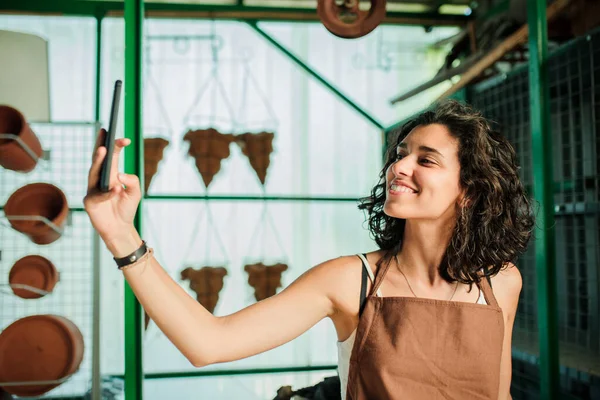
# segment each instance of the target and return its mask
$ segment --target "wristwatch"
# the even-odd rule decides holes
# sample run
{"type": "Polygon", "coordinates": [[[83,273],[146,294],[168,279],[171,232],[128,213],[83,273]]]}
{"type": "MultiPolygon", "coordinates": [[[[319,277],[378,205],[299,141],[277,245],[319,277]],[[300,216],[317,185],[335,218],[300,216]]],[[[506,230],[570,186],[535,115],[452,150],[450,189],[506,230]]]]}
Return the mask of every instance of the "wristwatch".
{"type": "Polygon", "coordinates": [[[145,254],[147,251],[146,243],[143,239],[140,247],[132,253],[125,257],[119,258],[114,257],[114,259],[119,269],[120,269],[135,262],[145,254]]]}

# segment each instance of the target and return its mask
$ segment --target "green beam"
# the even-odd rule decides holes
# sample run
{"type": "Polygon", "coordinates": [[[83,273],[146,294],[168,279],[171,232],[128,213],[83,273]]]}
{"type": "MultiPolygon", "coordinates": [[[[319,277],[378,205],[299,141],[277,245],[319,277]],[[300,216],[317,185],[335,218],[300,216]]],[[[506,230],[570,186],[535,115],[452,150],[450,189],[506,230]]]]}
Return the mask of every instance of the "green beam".
{"type": "MultiPolygon", "coordinates": [[[[191,378],[200,377],[228,376],[241,375],[274,374],[279,373],[291,373],[312,372],[332,370],[333,371],[337,370],[337,365],[319,365],[315,366],[283,367],[264,368],[234,369],[212,370],[198,370],[174,372],[154,373],[146,374],[145,378],[149,380],[162,379],[191,378]]],[[[111,375],[111,377],[118,378],[123,378],[123,375],[111,375]]]]}
{"type": "MultiPolygon", "coordinates": [[[[229,5],[178,3],[147,3],[145,7],[147,17],[194,18],[240,20],[305,21],[319,21],[316,9],[293,7],[279,7],[249,6],[239,2],[229,5]]],[[[3,0],[0,5],[0,11],[22,13],[94,16],[98,8],[102,8],[106,13],[122,13],[124,9],[124,2],[120,1],[58,0],[31,0],[27,1],[17,0],[3,0]]],[[[388,12],[382,24],[432,26],[464,26],[473,16],[441,14],[434,13],[388,12]]]]}
{"type": "Polygon", "coordinates": [[[276,48],[279,50],[294,63],[306,72],[320,83],[337,97],[357,112],[380,130],[386,128],[372,116],[351,100],[331,83],[324,78],[318,73],[271,36],[259,27],[257,21],[246,21],[249,26],[276,48]]]}
{"type": "Polygon", "coordinates": [[[360,199],[357,197],[344,197],[322,196],[282,196],[269,195],[265,196],[241,195],[208,195],[204,196],[198,195],[149,195],[145,196],[145,200],[172,200],[193,201],[197,200],[218,201],[268,201],[311,202],[356,202],[360,199]]]}
{"type": "Polygon", "coordinates": [[[527,5],[529,32],[529,72],[530,114],[531,119],[534,186],[534,196],[540,207],[535,238],[537,289],[538,332],[539,336],[540,356],[539,372],[540,376],[540,398],[550,400],[558,399],[560,394],[559,349],[557,318],[557,307],[556,264],[554,247],[555,243],[552,156],[552,142],[547,69],[548,54],[547,47],[547,39],[546,0],[528,0],[527,5]]]}
{"type": "MultiPolygon", "coordinates": [[[[125,149],[125,172],[139,176],[142,189],[144,187],[143,176],[143,160],[142,103],[142,52],[144,8],[144,0],[125,0],[125,75],[124,79],[125,119],[125,136],[131,140],[132,144],[125,149]]],[[[142,316],[142,309],[130,286],[125,280],[125,350],[125,400],[143,400],[143,378],[142,345],[143,341],[142,316]]],[[[135,228],[142,233],[142,202],[140,202],[134,221],[135,228]]]]}

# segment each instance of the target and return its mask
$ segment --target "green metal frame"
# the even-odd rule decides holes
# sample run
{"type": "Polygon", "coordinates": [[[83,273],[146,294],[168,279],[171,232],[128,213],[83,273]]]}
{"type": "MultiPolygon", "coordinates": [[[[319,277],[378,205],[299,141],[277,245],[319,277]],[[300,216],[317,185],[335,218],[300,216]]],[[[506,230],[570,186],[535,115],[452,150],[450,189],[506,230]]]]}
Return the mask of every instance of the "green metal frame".
{"type": "MultiPolygon", "coordinates": [[[[147,17],[190,18],[199,18],[243,20],[285,21],[289,22],[298,21],[319,21],[315,8],[248,6],[238,1],[235,5],[175,3],[148,3],[144,5],[147,17]]],[[[64,0],[30,0],[26,1],[16,0],[3,0],[0,6],[0,11],[22,13],[46,13],[66,15],[93,16],[100,10],[106,14],[123,13],[127,1],[64,0]]],[[[432,12],[422,13],[400,12],[388,12],[382,24],[410,24],[426,26],[464,26],[473,16],[442,14],[432,12]]]]}
{"type": "Polygon", "coordinates": [[[361,108],[346,95],[321,76],[313,69],[295,55],[288,49],[263,30],[258,26],[257,21],[247,21],[248,25],[254,29],[259,35],[265,39],[272,45],[279,50],[292,61],[334,94],[343,102],[347,104],[379,129],[383,130],[384,126],[371,115],[361,108]]]}
{"type": "MultiPolygon", "coordinates": [[[[125,77],[124,81],[125,103],[125,137],[131,139],[132,144],[125,149],[125,172],[139,176],[142,189],[144,185],[143,166],[144,154],[142,110],[142,66],[144,6],[144,0],[125,0],[125,77]]],[[[125,280],[125,398],[129,400],[141,400],[143,396],[143,345],[142,309],[130,286],[125,280]]],[[[138,232],[142,232],[142,199],[140,203],[134,220],[134,224],[138,232]]]]}
{"type": "Polygon", "coordinates": [[[539,343],[540,347],[540,398],[552,400],[558,399],[560,395],[559,352],[557,307],[556,299],[557,290],[556,279],[554,203],[553,194],[552,143],[547,66],[548,54],[546,9],[547,5],[546,0],[528,0],[527,7],[528,14],[530,59],[529,64],[529,84],[532,142],[532,153],[534,184],[534,196],[540,207],[535,235],[536,273],[537,279],[539,343]]]}

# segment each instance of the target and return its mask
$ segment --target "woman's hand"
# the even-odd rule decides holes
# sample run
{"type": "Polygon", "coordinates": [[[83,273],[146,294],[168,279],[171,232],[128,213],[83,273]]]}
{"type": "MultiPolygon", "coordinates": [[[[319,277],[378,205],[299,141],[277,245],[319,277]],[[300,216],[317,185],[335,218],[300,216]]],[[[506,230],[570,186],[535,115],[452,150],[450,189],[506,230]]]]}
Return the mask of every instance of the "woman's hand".
{"type": "Polygon", "coordinates": [[[123,257],[135,251],[142,242],[134,227],[133,222],[141,197],[140,183],[137,176],[118,172],[119,156],[122,149],[130,144],[130,139],[116,139],[110,169],[109,192],[103,193],[97,188],[100,177],[101,164],[106,156],[107,149],[103,145],[106,131],[102,128],[99,132],[94,150],[92,163],[88,177],[88,190],[84,200],[84,206],[93,226],[115,257],[123,257]]]}

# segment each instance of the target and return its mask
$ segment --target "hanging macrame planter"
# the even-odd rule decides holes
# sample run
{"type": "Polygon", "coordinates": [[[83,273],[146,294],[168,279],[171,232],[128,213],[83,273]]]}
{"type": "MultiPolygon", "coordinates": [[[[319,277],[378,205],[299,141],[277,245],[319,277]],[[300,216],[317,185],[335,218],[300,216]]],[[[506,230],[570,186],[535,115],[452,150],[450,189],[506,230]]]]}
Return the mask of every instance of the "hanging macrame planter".
{"type": "Polygon", "coordinates": [[[270,164],[270,156],[273,151],[273,145],[274,133],[270,132],[262,132],[257,134],[246,133],[236,136],[236,142],[240,147],[243,153],[248,159],[252,167],[256,173],[262,185],[266,183],[267,171],[270,164]]]}
{"type": "Polygon", "coordinates": [[[161,138],[144,138],[144,176],[145,192],[148,192],[152,179],[158,171],[158,166],[163,157],[164,150],[169,144],[168,140],[161,138]]]}
{"type": "Polygon", "coordinates": [[[227,270],[223,267],[215,267],[205,266],[198,269],[188,267],[181,271],[181,279],[190,281],[190,289],[196,293],[197,301],[205,307],[210,312],[213,314],[219,299],[219,295],[224,285],[224,278],[227,274],[227,270]]]}
{"type": "Polygon", "coordinates": [[[382,22],[386,15],[386,0],[370,0],[370,10],[360,10],[359,6],[360,0],[343,0],[342,4],[337,0],[318,0],[317,7],[317,12],[321,21],[327,30],[338,37],[350,39],[362,37],[366,35],[372,31],[382,22]]]}
{"type": "Polygon", "coordinates": [[[190,142],[188,154],[195,159],[195,164],[207,189],[214,177],[221,169],[221,161],[229,157],[230,153],[230,145],[234,140],[234,135],[221,133],[211,127],[210,129],[192,130],[188,131],[184,137],[184,141],[190,142]]]}
{"type": "Polygon", "coordinates": [[[260,301],[272,296],[276,293],[277,288],[281,287],[281,283],[282,273],[288,269],[288,265],[284,264],[266,265],[262,263],[244,265],[244,269],[248,274],[248,283],[254,290],[255,300],[260,301]]]}

